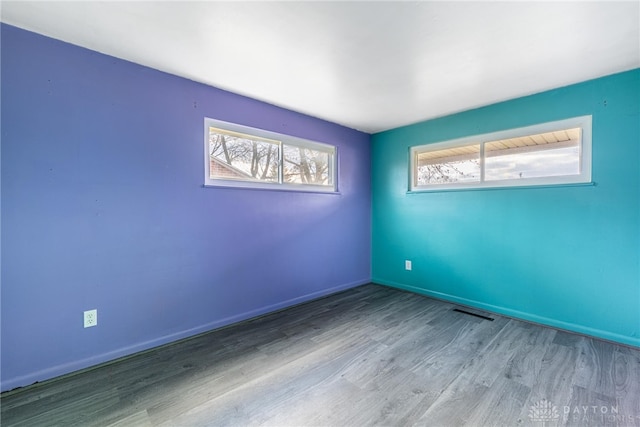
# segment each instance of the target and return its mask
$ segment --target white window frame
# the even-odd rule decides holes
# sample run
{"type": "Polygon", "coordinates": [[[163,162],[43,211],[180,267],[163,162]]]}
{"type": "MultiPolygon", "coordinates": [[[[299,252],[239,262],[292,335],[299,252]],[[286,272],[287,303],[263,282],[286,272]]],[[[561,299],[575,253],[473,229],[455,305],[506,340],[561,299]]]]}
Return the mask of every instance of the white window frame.
{"type": "Polygon", "coordinates": [[[428,192],[448,190],[461,190],[483,188],[525,187],[536,186],[547,186],[581,184],[592,184],[592,116],[588,115],[519,128],[495,132],[411,147],[409,155],[410,161],[409,192],[428,192]],[[489,142],[569,129],[581,127],[580,156],[580,170],[579,174],[530,178],[495,180],[485,181],[485,166],[484,145],[489,142]],[[417,164],[418,154],[425,152],[480,144],[480,181],[470,182],[417,185],[417,164]]]}
{"type": "Polygon", "coordinates": [[[329,144],[309,140],[279,133],[209,118],[205,118],[204,123],[204,187],[226,187],[296,191],[303,192],[338,193],[338,162],[337,147],[329,144]],[[243,134],[261,139],[262,138],[279,143],[278,158],[278,182],[216,178],[211,178],[210,170],[209,131],[211,127],[225,131],[243,134]],[[312,149],[329,153],[329,173],[332,185],[324,185],[304,184],[284,182],[282,168],[284,151],[282,147],[284,145],[312,149]]]}

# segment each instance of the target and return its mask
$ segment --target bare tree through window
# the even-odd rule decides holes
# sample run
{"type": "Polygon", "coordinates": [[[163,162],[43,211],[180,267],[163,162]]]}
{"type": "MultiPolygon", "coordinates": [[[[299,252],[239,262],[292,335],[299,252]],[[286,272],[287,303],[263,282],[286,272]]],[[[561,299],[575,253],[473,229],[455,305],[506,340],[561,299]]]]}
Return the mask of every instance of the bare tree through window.
{"type": "Polygon", "coordinates": [[[279,140],[208,126],[208,146],[209,162],[208,169],[209,179],[217,179],[243,181],[249,181],[335,188],[334,177],[335,147],[319,143],[284,136],[279,140]]]}
{"type": "Polygon", "coordinates": [[[246,178],[250,178],[261,181],[278,181],[278,169],[279,145],[277,141],[273,141],[253,139],[247,136],[235,135],[219,132],[212,129],[209,135],[210,156],[218,159],[237,170],[246,174],[246,178]]]}
{"type": "Polygon", "coordinates": [[[468,160],[464,162],[443,163],[423,165],[418,167],[418,185],[433,184],[438,184],[462,182],[477,181],[479,177],[479,160],[468,160]]]}
{"type": "Polygon", "coordinates": [[[417,154],[417,185],[445,184],[454,183],[479,181],[480,177],[480,148],[479,143],[467,146],[421,152],[417,154]]]}
{"type": "Polygon", "coordinates": [[[284,145],[284,181],[295,183],[324,185],[329,184],[330,173],[329,168],[329,153],[317,150],[307,148],[284,145]]]}

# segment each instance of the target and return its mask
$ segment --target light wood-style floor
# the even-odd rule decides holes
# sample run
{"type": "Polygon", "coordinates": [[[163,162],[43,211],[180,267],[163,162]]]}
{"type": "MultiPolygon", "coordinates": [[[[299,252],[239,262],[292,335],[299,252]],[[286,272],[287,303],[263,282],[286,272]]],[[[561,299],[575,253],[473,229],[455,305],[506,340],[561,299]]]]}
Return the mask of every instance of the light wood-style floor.
{"type": "Polygon", "coordinates": [[[493,315],[491,321],[455,311],[452,304],[380,286],[368,285],[143,353],[78,374],[64,377],[1,395],[2,426],[367,426],[371,425],[406,426],[640,426],[640,350],[493,315]]]}

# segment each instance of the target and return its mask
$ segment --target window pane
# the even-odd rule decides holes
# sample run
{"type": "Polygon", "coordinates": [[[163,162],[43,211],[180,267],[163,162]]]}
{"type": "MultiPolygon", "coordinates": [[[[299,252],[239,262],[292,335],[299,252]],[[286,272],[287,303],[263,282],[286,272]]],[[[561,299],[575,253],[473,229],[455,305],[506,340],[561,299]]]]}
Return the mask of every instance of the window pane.
{"type": "Polygon", "coordinates": [[[331,169],[333,153],[328,151],[299,147],[284,144],[283,149],[284,162],[283,169],[283,181],[289,183],[319,185],[333,185],[333,175],[331,169]]]}
{"type": "Polygon", "coordinates": [[[209,132],[210,178],[274,182],[278,182],[278,174],[279,142],[255,137],[238,133],[226,131],[210,127],[209,132]]]}
{"type": "Polygon", "coordinates": [[[415,179],[418,186],[424,185],[445,184],[471,182],[478,182],[480,179],[480,144],[476,144],[433,151],[426,151],[417,153],[416,164],[417,173],[415,179]]]}
{"type": "Polygon", "coordinates": [[[564,130],[489,142],[485,144],[485,180],[489,181],[494,180],[521,179],[571,175],[580,175],[580,146],[581,128],[564,130]]]}

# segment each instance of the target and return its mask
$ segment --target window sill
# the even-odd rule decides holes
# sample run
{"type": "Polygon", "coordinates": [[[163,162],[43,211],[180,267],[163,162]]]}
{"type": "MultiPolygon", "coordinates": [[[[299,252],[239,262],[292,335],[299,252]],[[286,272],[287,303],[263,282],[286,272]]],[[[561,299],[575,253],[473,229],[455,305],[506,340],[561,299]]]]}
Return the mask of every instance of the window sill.
{"type": "Polygon", "coordinates": [[[475,191],[511,190],[532,189],[544,189],[566,187],[593,187],[597,186],[597,182],[591,181],[592,182],[578,183],[541,184],[502,186],[488,186],[466,187],[460,187],[436,188],[430,189],[408,190],[406,194],[411,195],[418,194],[433,193],[452,192],[475,191]]]}
{"type": "Polygon", "coordinates": [[[212,189],[235,190],[273,191],[277,192],[298,193],[316,194],[335,195],[341,195],[341,192],[336,190],[331,190],[317,189],[306,187],[299,187],[301,188],[280,185],[268,186],[251,186],[228,184],[203,184],[202,187],[212,189]]]}

